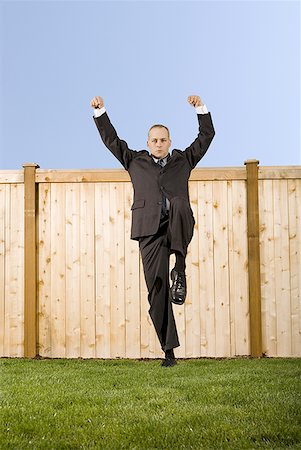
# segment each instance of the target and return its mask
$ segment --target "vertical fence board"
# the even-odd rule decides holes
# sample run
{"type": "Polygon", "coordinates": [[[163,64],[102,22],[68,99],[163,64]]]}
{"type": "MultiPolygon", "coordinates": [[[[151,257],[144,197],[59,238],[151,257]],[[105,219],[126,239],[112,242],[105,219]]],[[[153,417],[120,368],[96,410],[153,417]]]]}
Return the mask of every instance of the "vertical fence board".
{"type": "Polygon", "coordinates": [[[10,221],[11,227],[11,240],[12,248],[10,264],[11,271],[10,294],[10,356],[20,357],[24,356],[24,278],[23,274],[24,260],[24,219],[21,214],[24,209],[24,190],[23,185],[17,184],[11,186],[11,206],[12,204],[10,221]]]}
{"type": "Polygon", "coordinates": [[[297,274],[298,295],[295,296],[294,302],[296,314],[296,319],[299,315],[299,333],[297,333],[298,328],[296,326],[296,331],[293,347],[297,349],[299,357],[301,354],[301,345],[298,345],[299,343],[301,344],[301,210],[300,212],[301,206],[301,180],[296,180],[297,187],[296,192],[296,196],[298,208],[297,223],[297,231],[298,229],[297,235],[298,239],[297,250],[297,265],[294,270],[297,274]]]}
{"type": "Polygon", "coordinates": [[[230,355],[234,356],[236,352],[236,336],[235,311],[236,307],[235,300],[235,295],[237,295],[237,292],[235,292],[235,288],[239,282],[239,278],[238,273],[234,274],[234,253],[235,251],[234,246],[233,225],[233,221],[234,209],[232,195],[232,181],[228,179],[227,184],[227,211],[228,219],[227,217],[228,227],[228,250],[229,272],[229,304],[230,338],[230,355]],[[233,280],[236,275],[236,281],[233,280]]]}
{"type": "Polygon", "coordinates": [[[230,319],[229,282],[228,240],[227,200],[227,181],[214,182],[213,189],[213,218],[214,240],[214,259],[215,307],[215,319],[216,341],[216,356],[230,356],[230,319]]]}
{"type": "Polygon", "coordinates": [[[230,264],[230,288],[231,310],[231,355],[246,355],[250,354],[250,344],[249,335],[250,331],[249,324],[248,271],[248,254],[247,231],[247,216],[246,193],[245,187],[243,186],[244,182],[232,180],[231,185],[231,196],[232,204],[229,210],[229,223],[232,222],[231,237],[231,246],[229,246],[229,254],[231,255],[230,264]]]}
{"type": "Polygon", "coordinates": [[[301,355],[301,273],[301,180],[288,180],[289,221],[289,233],[290,255],[290,271],[291,317],[292,350],[291,355],[296,357],[301,355]]]}
{"type": "Polygon", "coordinates": [[[186,357],[199,357],[201,354],[201,341],[200,318],[200,303],[201,301],[199,289],[199,249],[198,245],[200,237],[200,230],[198,220],[198,181],[194,181],[190,183],[189,188],[190,201],[195,219],[195,223],[194,234],[191,242],[189,248],[190,278],[190,286],[191,292],[189,296],[190,303],[185,305],[186,321],[187,326],[186,331],[186,357]]]}
{"type": "Polygon", "coordinates": [[[51,269],[52,265],[51,260],[51,192],[51,183],[43,183],[39,185],[38,224],[38,294],[38,327],[39,331],[38,336],[38,344],[39,354],[44,357],[51,357],[52,353],[51,336],[52,332],[51,313],[51,269]]]}
{"type": "Polygon", "coordinates": [[[124,267],[124,207],[123,184],[111,183],[109,192],[110,198],[110,238],[111,248],[110,269],[111,273],[110,286],[111,308],[111,357],[125,357],[125,322],[124,267]]]}
{"type": "Polygon", "coordinates": [[[111,321],[110,296],[110,231],[109,220],[110,216],[109,203],[109,183],[103,183],[95,187],[95,194],[96,210],[95,219],[96,247],[96,335],[96,357],[111,358],[111,339],[110,335],[111,321]]]}
{"type": "Polygon", "coordinates": [[[6,245],[7,247],[5,236],[5,226],[7,210],[6,205],[6,184],[0,184],[0,356],[5,355],[4,347],[5,329],[5,284],[6,280],[5,275],[6,245]]]}
{"type": "Polygon", "coordinates": [[[65,184],[53,183],[51,186],[51,333],[52,357],[66,357],[66,341],[65,337],[66,333],[66,268],[66,257],[65,244],[66,240],[65,231],[65,212],[66,208],[65,201],[65,184]]]}
{"type": "Polygon", "coordinates": [[[215,313],[215,298],[214,275],[214,244],[213,221],[213,181],[198,182],[198,208],[199,244],[199,281],[200,303],[200,318],[199,316],[201,331],[201,356],[208,356],[212,357],[216,355],[215,313]]]}
{"type": "Polygon", "coordinates": [[[95,357],[95,311],[94,270],[94,261],[95,257],[94,250],[94,208],[95,204],[94,195],[94,185],[90,183],[82,183],[80,191],[80,309],[81,313],[80,317],[81,335],[81,356],[89,358],[95,357]]]}
{"type": "MultiPolygon", "coordinates": [[[[80,222],[80,190],[81,186],[77,183],[66,183],[66,194],[66,357],[71,358],[82,357],[81,350],[81,286],[80,282],[81,278],[81,262],[80,247],[81,243],[80,222]]],[[[93,209],[94,212],[94,204],[93,209]]]]}
{"type": "Polygon", "coordinates": [[[117,278],[116,278],[118,289],[117,299],[118,321],[118,334],[119,348],[121,347],[119,356],[124,358],[126,355],[126,319],[125,315],[126,311],[125,301],[126,297],[125,292],[125,237],[124,233],[125,223],[125,214],[124,210],[125,206],[124,189],[124,183],[118,183],[116,187],[116,228],[117,233],[115,237],[115,240],[117,248],[117,278]]]}
{"type": "Polygon", "coordinates": [[[4,356],[10,356],[10,331],[9,322],[10,314],[11,298],[10,291],[11,273],[13,269],[11,262],[12,249],[11,234],[11,226],[10,222],[11,214],[11,185],[7,185],[5,192],[5,203],[6,207],[5,224],[5,240],[6,244],[5,249],[5,282],[4,295],[5,299],[4,322],[4,356]]]}
{"type": "Polygon", "coordinates": [[[4,275],[3,283],[1,287],[3,299],[0,303],[2,308],[2,327],[1,331],[2,335],[1,342],[3,356],[14,357],[19,357],[24,356],[24,287],[23,279],[24,255],[24,219],[23,215],[24,207],[24,190],[23,185],[15,184],[7,184],[2,191],[1,198],[5,207],[5,212],[2,216],[2,247],[4,252],[2,263],[2,276],[4,275]]]}
{"type": "Polygon", "coordinates": [[[296,306],[296,310],[298,311],[299,321],[299,332],[294,342],[299,350],[297,355],[300,355],[301,351],[301,345],[298,346],[301,340],[301,214],[300,210],[301,206],[301,180],[297,180],[297,184],[296,195],[298,207],[297,225],[298,235],[297,233],[298,239],[298,251],[297,249],[298,260],[297,258],[298,264],[294,269],[297,273],[297,277],[298,281],[297,283],[298,287],[298,295],[295,302],[296,306]]]}
{"type": "Polygon", "coordinates": [[[127,358],[139,358],[141,355],[140,350],[141,346],[140,337],[140,308],[139,285],[139,272],[140,268],[139,261],[139,250],[138,241],[134,241],[130,239],[131,227],[131,206],[133,202],[133,190],[130,183],[126,183],[124,186],[124,201],[125,205],[124,214],[124,234],[125,256],[125,307],[126,339],[126,344],[125,349],[127,358]]]}
{"type": "Polygon", "coordinates": [[[106,186],[96,182],[95,187],[95,346],[95,357],[100,358],[105,356],[105,332],[104,309],[104,288],[103,284],[104,270],[103,268],[105,255],[104,244],[103,216],[102,201],[102,188],[106,186]]]}
{"type": "Polygon", "coordinates": [[[286,353],[291,354],[291,331],[290,322],[291,316],[290,293],[289,260],[289,247],[288,224],[287,184],[287,180],[274,180],[274,217],[275,249],[275,275],[277,318],[277,356],[285,356],[286,353]]]}
{"type": "Polygon", "coordinates": [[[260,260],[261,282],[262,310],[263,347],[263,352],[269,356],[277,356],[277,352],[276,341],[277,337],[276,318],[276,302],[275,269],[274,225],[273,188],[273,180],[259,180],[259,198],[260,212],[259,216],[260,238],[260,260]]]}

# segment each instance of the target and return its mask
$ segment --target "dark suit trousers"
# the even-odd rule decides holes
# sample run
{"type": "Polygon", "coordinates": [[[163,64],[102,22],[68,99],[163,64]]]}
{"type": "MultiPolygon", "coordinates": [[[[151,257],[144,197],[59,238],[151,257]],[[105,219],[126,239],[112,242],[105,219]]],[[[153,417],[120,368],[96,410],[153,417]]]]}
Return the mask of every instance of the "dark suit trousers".
{"type": "Polygon", "coordinates": [[[169,258],[172,253],[179,252],[186,258],[187,248],[192,238],[194,225],[194,220],[190,206],[187,200],[180,197],[171,199],[169,215],[161,219],[158,231],[155,235],[139,238],[139,247],[142,259],[146,283],[148,290],[148,299],[150,306],[149,313],[154,326],[163,351],[164,351],[180,346],[171,302],[169,296],[169,258]]]}

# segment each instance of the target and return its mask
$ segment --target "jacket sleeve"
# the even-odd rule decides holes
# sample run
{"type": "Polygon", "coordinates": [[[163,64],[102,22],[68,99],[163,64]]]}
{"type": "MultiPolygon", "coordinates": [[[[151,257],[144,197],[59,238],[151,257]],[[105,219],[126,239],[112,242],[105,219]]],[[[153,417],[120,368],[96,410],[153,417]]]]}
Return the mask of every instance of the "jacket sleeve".
{"type": "Polygon", "coordinates": [[[138,152],[130,149],[125,141],[120,139],[117,134],[115,129],[111,123],[109,118],[106,112],[97,118],[93,117],[101,138],[104,144],[120,162],[126,170],[127,170],[132,159],[135,157],[138,152]]]}
{"type": "Polygon", "coordinates": [[[215,131],[213,125],[210,113],[205,114],[197,114],[199,125],[199,132],[197,137],[193,143],[183,151],[186,157],[190,166],[191,166],[192,170],[202,158],[205,154],[208,149],[211,142],[215,134],[215,131]]]}

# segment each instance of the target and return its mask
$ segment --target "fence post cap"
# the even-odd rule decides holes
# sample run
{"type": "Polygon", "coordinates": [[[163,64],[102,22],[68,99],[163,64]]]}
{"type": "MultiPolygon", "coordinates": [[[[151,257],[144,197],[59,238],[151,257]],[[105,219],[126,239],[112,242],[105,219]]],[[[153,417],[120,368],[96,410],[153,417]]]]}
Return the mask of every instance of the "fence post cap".
{"type": "Polygon", "coordinates": [[[34,167],[38,168],[40,167],[37,163],[33,163],[27,162],[29,163],[23,163],[22,166],[23,168],[28,167],[34,167]]]}
{"type": "Polygon", "coordinates": [[[245,161],[244,164],[245,165],[250,163],[254,163],[259,164],[259,160],[255,159],[249,159],[245,161]]]}

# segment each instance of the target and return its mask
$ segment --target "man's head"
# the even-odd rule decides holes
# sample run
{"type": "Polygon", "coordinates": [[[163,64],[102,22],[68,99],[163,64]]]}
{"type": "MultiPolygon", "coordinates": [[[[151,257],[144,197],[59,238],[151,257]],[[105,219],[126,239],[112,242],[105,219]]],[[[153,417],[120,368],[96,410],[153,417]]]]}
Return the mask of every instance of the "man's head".
{"type": "Polygon", "coordinates": [[[168,154],[171,143],[169,132],[168,128],[166,126],[159,124],[154,124],[149,130],[148,135],[148,139],[147,144],[150,150],[151,154],[160,159],[165,157],[168,154]]]}

